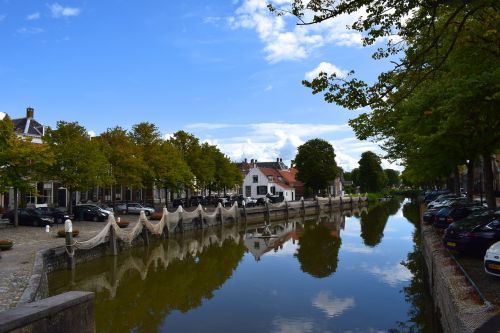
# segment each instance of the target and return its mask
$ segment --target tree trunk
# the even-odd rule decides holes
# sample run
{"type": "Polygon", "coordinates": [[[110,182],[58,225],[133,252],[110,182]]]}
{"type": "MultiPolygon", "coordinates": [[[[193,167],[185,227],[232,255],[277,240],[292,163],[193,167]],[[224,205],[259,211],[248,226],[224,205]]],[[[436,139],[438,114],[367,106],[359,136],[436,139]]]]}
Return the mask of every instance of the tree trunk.
{"type": "Polygon", "coordinates": [[[492,209],[496,208],[496,199],[494,195],[493,180],[493,175],[491,159],[489,153],[482,153],[483,162],[484,186],[487,205],[488,205],[488,208],[492,209]]]}
{"type": "Polygon", "coordinates": [[[460,186],[460,172],[458,166],[455,166],[454,168],[453,175],[454,187],[454,191],[457,196],[459,196],[461,195],[460,186]]]}
{"type": "Polygon", "coordinates": [[[474,177],[474,160],[471,159],[467,164],[467,189],[466,187],[468,201],[471,202],[473,201],[473,197],[474,177]]]}
{"type": "Polygon", "coordinates": [[[19,224],[19,220],[18,203],[18,188],[16,187],[14,187],[14,225],[16,228],[19,224]]]}

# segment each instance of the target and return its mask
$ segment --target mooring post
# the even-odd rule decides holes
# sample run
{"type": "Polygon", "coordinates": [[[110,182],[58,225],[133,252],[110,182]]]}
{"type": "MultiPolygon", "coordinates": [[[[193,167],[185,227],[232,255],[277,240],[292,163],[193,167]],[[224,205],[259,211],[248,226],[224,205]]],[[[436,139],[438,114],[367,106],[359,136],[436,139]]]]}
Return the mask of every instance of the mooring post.
{"type": "Polygon", "coordinates": [[[269,201],[266,197],[266,203],[265,201],[266,208],[267,222],[270,223],[270,212],[269,201]]]}
{"type": "Polygon", "coordinates": [[[115,225],[111,225],[109,231],[109,243],[111,251],[113,256],[115,256],[118,254],[117,247],[116,236],[116,232],[114,226],[115,225]]]}
{"type": "Polygon", "coordinates": [[[73,235],[72,224],[71,220],[67,219],[65,222],[65,231],[66,251],[68,256],[67,259],[67,268],[71,270],[75,269],[74,255],[73,240],[73,235]]]}
{"type": "Polygon", "coordinates": [[[301,205],[303,214],[305,215],[305,207],[304,198],[302,197],[300,198],[301,202],[301,205]]]}
{"type": "Polygon", "coordinates": [[[285,210],[286,222],[288,222],[289,218],[289,208],[288,203],[285,199],[285,210]]]}
{"type": "Polygon", "coordinates": [[[247,220],[247,217],[246,204],[244,200],[242,203],[243,207],[243,211],[245,222],[246,224],[247,220]]]}
{"type": "Polygon", "coordinates": [[[145,225],[143,221],[141,219],[140,223],[143,223],[142,235],[144,242],[146,246],[149,246],[149,239],[148,230],[145,225]]]}
{"type": "Polygon", "coordinates": [[[201,205],[201,204],[198,205],[199,217],[200,221],[200,225],[202,229],[204,228],[203,215],[203,209],[201,205]]]}
{"type": "Polygon", "coordinates": [[[332,211],[332,197],[330,193],[329,196],[329,205],[330,215],[332,211]]]}
{"type": "Polygon", "coordinates": [[[235,201],[235,218],[237,223],[241,222],[240,221],[240,209],[237,201],[235,201]]]}
{"type": "Polygon", "coordinates": [[[224,223],[223,210],[222,212],[223,207],[222,209],[222,205],[223,204],[219,203],[218,207],[219,209],[220,223],[221,225],[224,223]]]}
{"type": "Polygon", "coordinates": [[[182,206],[178,206],[180,207],[178,210],[179,217],[178,226],[181,231],[181,233],[184,233],[183,218],[183,208],[182,206]]]}
{"type": "Polygon", "coordinates": [[[343,196],[341,194],[339,197],[339,206],[343,206],[343,198],[342,200],[343,196]]]}
{"type": "Polygon", "coordinates": [[[315,198],[316,202],[316,213],[319,214],[320,212],[320,201],[318,196],[316,194],[315,198]]]}

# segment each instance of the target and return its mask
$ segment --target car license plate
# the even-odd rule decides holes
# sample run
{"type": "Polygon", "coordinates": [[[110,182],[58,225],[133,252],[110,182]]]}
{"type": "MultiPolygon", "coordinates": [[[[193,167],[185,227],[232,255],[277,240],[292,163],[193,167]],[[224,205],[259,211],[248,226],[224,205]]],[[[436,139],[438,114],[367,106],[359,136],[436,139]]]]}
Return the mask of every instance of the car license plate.
{"type": "Polygon", "coordinates": [[[447,246],[454,247],[456,246],[456,243],[454,242],[447,242],[447,246]]]}
{"type": "Polygon", "coordinates": [[[488,264],[488,267],[492,269],[499,270],[500,270],[500,264],[495,264],[492,263],[488,264]]]}

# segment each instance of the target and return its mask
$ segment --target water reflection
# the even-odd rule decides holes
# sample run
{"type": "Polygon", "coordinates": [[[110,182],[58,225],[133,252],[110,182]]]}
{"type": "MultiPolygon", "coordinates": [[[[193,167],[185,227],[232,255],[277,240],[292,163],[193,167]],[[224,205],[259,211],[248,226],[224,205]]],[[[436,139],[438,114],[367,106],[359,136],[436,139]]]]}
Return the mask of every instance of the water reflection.
{"type": "Polygon", "coordinates": [[[384,230],[386,226],[389,216],[396,214],[400,206],[400,200],[395,199],[385,202],[380,202],[370,206],[368,212],[361,214],[361,236],[365,245],[373,247],[377,246],[381,241],[384,235],[384,230]]]}
{"type": "MultiPolygon", "coordinates": [[[[74,276],[65,271],[51,274],[48,280],[52,295],[68,290],[87,290],[96,292],[95,313],[97,331],[102,332],[221,332],[225,331],[256,332],[411,331],[426,331],[432,318],[424,291],[421,258],[417,246],[409,253],[405,265],[399,264],[413,247],[407,238],[415,227],[398,216],[387,218],[399,209],[399,202],[384,202],[371,207],[369,211],[345,212],[323,212],[313,218],[301,217],[265,225],[235,225],[228,227],[205,229],[178,235],[166,241],[152,243],[150,247],[133,249],[116,257],[103,258],[86,264],[78,265],[74,276]],[[390,229],[395,229],[398,237],[382,237],[390,229]]],[[[405,215],[415,213],[406,204],[402,210],[405,215]]]]}
{"type": "Polygon", "coordinates": [[[230,277],[244,255],[245,249],[239,239],[238,229],[235,227],[230,229],[223,228],[217,233],[204,234],[199,233],[161,243],[151,249],[134,249],[127,255],[121,255],[118,262],[115,258],[107,258],[98,262],[80,265],[75,274],[77,278],[69,284],[59,285],[70,278],[67,271],[51,273],[49,283],[51,294],[57,294],[69,289],[94,291],[96,295],[96,305],[95,320],[99,332],[127,332],[132,331],[153,332],[157,331],[168,314],[176,310],[184,312],[200,306],[204,299],[211,299],[215,291],[230,277]]]}

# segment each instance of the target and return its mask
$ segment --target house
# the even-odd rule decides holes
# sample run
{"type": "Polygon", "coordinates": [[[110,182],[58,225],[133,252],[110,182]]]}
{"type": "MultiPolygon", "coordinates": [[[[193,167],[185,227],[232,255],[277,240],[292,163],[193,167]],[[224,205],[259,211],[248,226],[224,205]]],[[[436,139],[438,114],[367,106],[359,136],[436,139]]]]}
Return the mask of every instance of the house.
{"type": "Polygon", "coordinates": [[[278,161],[275,165],[274,162],[267,164],[269,162],[264,162],[266,166],[260,166],[256,163],[249,169],[245,176],[242,188],[244,196],[257,198],[264,197],[267,195],[276,195],[282,197],[287,201],[296,200],[296,186],[299,185],[295,178],[296,174],[296,169],[290,169],[283,167],[282,162],[278,161]]]}

